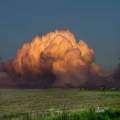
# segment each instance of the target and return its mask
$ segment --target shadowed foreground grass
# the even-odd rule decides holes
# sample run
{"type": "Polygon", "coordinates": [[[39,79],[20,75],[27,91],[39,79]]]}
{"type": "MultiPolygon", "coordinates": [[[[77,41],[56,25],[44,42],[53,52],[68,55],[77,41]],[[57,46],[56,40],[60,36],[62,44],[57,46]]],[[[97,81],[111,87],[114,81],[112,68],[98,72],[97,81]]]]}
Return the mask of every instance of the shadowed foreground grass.
{"type": "Polygon", "coordinates": [[[4,115],[0,117],[0,120],[120,120],[120,110],[107,110],[100,112],[96,112],[95,109],[90,109],[87,111],[71,112],[53,112],[38,114],[40,113],[21,113],[8,115],[4,115]]]}

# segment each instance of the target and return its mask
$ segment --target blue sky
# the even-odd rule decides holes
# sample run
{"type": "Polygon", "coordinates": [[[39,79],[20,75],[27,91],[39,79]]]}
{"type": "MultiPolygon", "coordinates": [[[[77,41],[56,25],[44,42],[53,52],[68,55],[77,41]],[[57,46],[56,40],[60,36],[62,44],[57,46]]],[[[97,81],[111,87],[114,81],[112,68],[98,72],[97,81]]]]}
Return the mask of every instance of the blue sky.
{"type": "Polygon", "coordinates": [[[11,58],[15,56],[16,51],[24,42],[31,41],[33,35],[44,33],[58,29],[66,28],[73,32],[79,41],[79,39],[81,39],[85,40],[90,46],[90,47],[94,48],[95,52],[96,63],[101,64],[104,66],[111,67],[115,67],[118,62],[118,58],[120,55],[120,0],[0,0],[0,55],[5,59],[11,58]]]}

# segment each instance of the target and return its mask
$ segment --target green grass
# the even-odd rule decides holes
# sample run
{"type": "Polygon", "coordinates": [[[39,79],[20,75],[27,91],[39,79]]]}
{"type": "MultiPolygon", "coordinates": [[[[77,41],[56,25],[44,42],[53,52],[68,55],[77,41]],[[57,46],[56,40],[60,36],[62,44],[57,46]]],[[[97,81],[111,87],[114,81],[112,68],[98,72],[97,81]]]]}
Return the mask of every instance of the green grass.
{"type": "Polygon", "coordinates": [[[70,111],[85,110],[89,108],[93,107],[95,108],[99,106],[99,107],[107,109],[119,109],[120,107],[120,91],[91,91],[76,89],[40,89],[21,89],[23,90],[17,89],[0,89],[0,116],[6,114],[25,113],[34,112],[34,113],[38,112],[37,113],[49,111],[65,110],[70,111]]]}
{"type": "Polygon", "coordinates": [[[67,111],[58,113],[54,112],[50,112],[46,114],[37,114],[37,113],[35,114],[25,113],[10,115],[4,115],[0,117],[0,120],[120,120],[120,109],[119,111],[117,110],[106,110],[103,112],[96,112],[95,109],[88,109],[90,110],[75,112],[65,112],[67,111]]]}

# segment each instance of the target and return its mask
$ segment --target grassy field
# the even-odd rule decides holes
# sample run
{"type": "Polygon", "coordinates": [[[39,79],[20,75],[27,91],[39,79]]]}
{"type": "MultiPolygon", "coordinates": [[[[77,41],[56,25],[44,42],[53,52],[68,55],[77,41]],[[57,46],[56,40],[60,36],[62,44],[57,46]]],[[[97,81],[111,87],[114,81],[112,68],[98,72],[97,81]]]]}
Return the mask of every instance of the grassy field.
{"type": "Polygon", "coordinates": [[[26,113],[22,114],[18,113],[14,114],[6,115],[0,117],[0,120],[120,120],[120,110],[107,110],[100,112],[96,112],[95,109],[90,109],[83,111],[71,112],[67,112],[63,111],[58,113],[54,112],[50,112],[46,114],[36,114],[38,113],[34,114],[26,113]]]}
{"type": "Polygon", "coordinates": [[[30,112],[37,113],[35,112],[40,113],[48,111],[55,111],[64,110],[71,111],[84,110],[93,107],[96,109],[101,108],[107,109],[110,108],[115,109],[119,109],[120,107],[120,91],[91,91],[76,89],[40,89],[22,89],[24,90],[16,89],[0,89],[0,115],[10,114],[23,113],[28,113],[30,112]]]}
{"type": "Polygon", "coordinates": [[[92,91],[88,90],[72,89],[0,89],[0,120],[120,120],[120,91],[109,91],[111,90],[99,91],[96,90],[92,91]]]}

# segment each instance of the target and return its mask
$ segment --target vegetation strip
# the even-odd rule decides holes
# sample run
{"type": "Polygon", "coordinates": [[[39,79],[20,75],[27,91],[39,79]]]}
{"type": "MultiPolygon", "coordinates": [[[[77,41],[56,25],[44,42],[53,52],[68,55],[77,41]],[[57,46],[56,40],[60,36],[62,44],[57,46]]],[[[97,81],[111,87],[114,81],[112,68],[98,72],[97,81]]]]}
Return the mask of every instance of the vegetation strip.
{"type": "Polygon", "coordinates": [[[59,112],[52,112],[40,114],[38,113],[30,114],[32,113],[17,113],[13,115],[12,114],[10,115],[4,115],[0,117],[0,120],[120,120],[120,110],[106,110],[103,112],[96,112],[94,108],[92,108],[87,111],[73,112],[69,112],[65,111],[59,112]]]}

